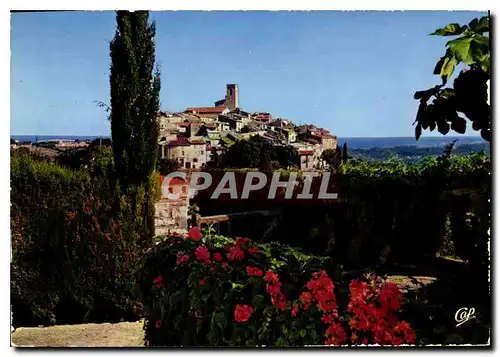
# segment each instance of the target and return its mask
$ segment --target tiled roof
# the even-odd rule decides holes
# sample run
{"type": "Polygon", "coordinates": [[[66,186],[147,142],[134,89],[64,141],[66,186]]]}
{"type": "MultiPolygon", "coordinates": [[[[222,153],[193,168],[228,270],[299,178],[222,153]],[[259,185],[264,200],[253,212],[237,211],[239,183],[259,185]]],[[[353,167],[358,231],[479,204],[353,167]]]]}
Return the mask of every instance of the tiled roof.
{"type": "Polygon", "coordinates": [[[225,107],[199,107],[197,108],[188,108],[184,111],[187,112],[205,113],[210,113],[217,114],[222,113],[225,109],[225,107]]]}
{"type": "Polygon", "coordinates": [[[313,155],[313,151],[311,150],[305,150],[303,151],[299,151],[299,155],[302,156],[306,156],[313,155]]]}
{"type": "Polygon", "coordinates": [[[190,144],[190,143],[187,138],[184,138],[180,137],[175,140],[168,142],[166,146],[168,147],[185,146],[189,146],[190,144]]]}

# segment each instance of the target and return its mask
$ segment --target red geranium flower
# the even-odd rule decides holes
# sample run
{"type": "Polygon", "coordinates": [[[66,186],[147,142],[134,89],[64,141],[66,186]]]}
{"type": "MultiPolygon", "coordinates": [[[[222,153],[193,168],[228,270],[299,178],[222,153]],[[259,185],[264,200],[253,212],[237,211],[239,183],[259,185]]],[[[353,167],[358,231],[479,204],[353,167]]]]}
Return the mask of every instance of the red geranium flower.
{"type": "Polygon", "coordinates": [[[162,286],[162,276],[157,276],[157,277],[153,279],[153,283],[155,284],[157,288],[161,288],[162,286]]]}
{"type": "Polygon", "coordinates": [[[268,282],[278,282],[279,280],[278,274],[275,273],[270,270],[269,269],[266,273],[265,277],[265,281],[268,282]]]}
{"type": "Polygon", "coordinates": [[[227,256],[229,260],[242,260],[244,257],[244,251],[239,247],[241,246],[235,246],[231,248],[227,256]]]}
{"type": "Polygon", "coordinates": [[[234,313],[234,318],[236,322],[244,322],[248,321],[250,317],[253,312],[253,307],[249,305],[236,305],[234,313]]]}
{"type": "Polygon", "coordinates": [[[222,263],[223,267],[226,269],[227,269],[229,264],[228,265],[228,261],[227,263],[226,261],[222,263]]]}
{"type": "Polygon", "coordinates": [[[249,266],[247,266],[246,269],[248,276],[254,276],[258,277],[263,275],[263,273],[261,269],[249,266]]]}
{"type": "Polygon", "coordinates": [[[256,247],[252,247],[247,250],[249,254],[255,254],[259,252],[259,249],[256,247]]]}
{"type": "Polygon", "coordinates": [[[222,255],[220,253],[216,252],[213,255],[214,262],[215,261],[221,261],[222,259],[222,255]]]}
{"type": "Polygon", "coordinates": [[[156,322],[156,328],[160,328],[161,326],[161,322],[162,321],[158,320],[156,322]]]}
{"type": "Polygon", "coordinates": [[[209,249],[203,246],[198,246],[195,250],[195,255],[198,260],[205,264],[209,264],[210,263],[209,258],[210,260],[210,254],[209,249]]]}
{"type": "Polygon", "coordinates": [[[251,241],[247,238],[237,238],[234,242],[235,245],[246,245],[251,241]]]}
{"type": "Polygon", "coordinates": [[[299,297],[299,298],[303,304],[310,304],[311,300],[312,302],[312,297],[311,293],[307,292],[303,292],[299,297]]]}
{"type": "Polygon", "coordinates": [[[204,279],[200,279],[202,280],[199,280],[199,285],[202,286],[205,284],[205,280],[204,279]]]}
{"type": "Polygon", "coordinates": [[[189,256],[187,255],[183,255],[179,254],[177,257],[176,265],[177,263],[177,265],[188,262],[189,260],[189,256]]]}
{"type": "Polygon", "coordinates": [[[199,229],[195,227],[194,227],[190,229],[187,235],[188,238],[194,241],[198,241],[201,240],[202,236],[202,235],[199,229]]]}
{"type": "Polygon", "coordinates": [[[297,315],[299,311],[299,307],[298,304],[294,304],[292,308],[291,313],[292,316],[296,316],[297,315]]]}

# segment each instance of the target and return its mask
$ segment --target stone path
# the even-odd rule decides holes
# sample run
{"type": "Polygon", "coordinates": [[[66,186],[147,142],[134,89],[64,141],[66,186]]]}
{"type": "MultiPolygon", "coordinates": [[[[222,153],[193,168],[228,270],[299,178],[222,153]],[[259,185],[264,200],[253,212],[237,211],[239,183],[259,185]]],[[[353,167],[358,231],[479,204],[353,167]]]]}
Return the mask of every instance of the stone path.
{"type": "Polygon", "coordinates": [[[16,347],[143,347],[144,341],[143,320],[136,322],[111,323],[95,324],[67,325],[44,327],[18,328],[12,335],[11,342],[11,346],[16,347]]]}

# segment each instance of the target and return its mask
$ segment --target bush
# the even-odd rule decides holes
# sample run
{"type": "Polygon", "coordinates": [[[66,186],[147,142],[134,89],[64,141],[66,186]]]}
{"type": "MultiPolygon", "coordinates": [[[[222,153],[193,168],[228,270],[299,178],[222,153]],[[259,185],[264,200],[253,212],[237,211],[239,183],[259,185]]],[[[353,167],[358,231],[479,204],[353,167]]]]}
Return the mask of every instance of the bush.
{"type": "Polygon", "coordinates": [[[116,322],[122,320],[138,320],[140,312],[131,282],[131,271],[135,263],[151,244],[150,233],[144,223],[147,207],[143,204],[145,193],[139,189],[126,196],[120,193],[113,183],[101,177],[93,178],[88,172],[68,170],[53,163],[39,162],[25,154],[14,154],[11,159],[11,222],[12,244],[11,279],[11,300],[13,312],[14,326],[28,326],[92,322],[116,322]]]}
{"type": "MultiPolygon", "coordinates": [[[[193,199],[200,207],[201,216],[232,213],[241,211],[276,208],[282,210],[282,218],[269,239],[301,248],[313,254],[323,254],[327,249],[336,262],[355,267],[380,264],[382,251],[387,251],[387,262],[419,262],[427,256],[434,256],[441,246],[445,236],[454,243],[458,255],[462,257],[487,252],[485,245],[487,241],[486,232],[489,227],[489,204],[491,181],[491,165],[489,157],[481,153],[468,156],[445,156],[437,158],[427,158],[421,162],[409,164],[393,159],[382,162],[360,162],[350,161],[334,171],[330,180],[335,183],[337,191],[327,190],[339,193],[339,199],[333,202],[306,200],[282,200],[280,195],[271,200],[267,198],[267,188],[251,192],[248,200],[230,199],[228,194],[222,194],[218,200],[211,200],[212,187],[199,193],[193,199]]],[[[268,223],[257,219],[250,224],[252,231],[268,223]]],[[[236,225],[231,224],[234,234],[248,236],[251,232],[236,230],[236,225]]],[[[214,178],[211,186],[216,187],[218,181],[214,178]]],[[[237,175],[237,183],[245,181],[237,175]]],[[[286,180],[285,171],[280,180],[286,180]]]]}
{"type": "Polygon", "coordinates": [[[340,272],[333,268],[328,259],[304,254],[299,250],[277,244],[257,245],[245,238],[231,239],[219,236],[203,236],[193,227],[186,238],[174,235],[167,238],[145,255],[137,274],[138,284],[146,316],[145,327],[145,346],[285,346],[362,344],[371,343],[393,345],[416,342],[416,336],[409,324],[397,318],[403,301],[401,293],[396,285],[376,279],[368,282],[353,280],[347,288],[340,278],[340,272]],[[335,284],[330,276],[337,277],[335,284]]]}

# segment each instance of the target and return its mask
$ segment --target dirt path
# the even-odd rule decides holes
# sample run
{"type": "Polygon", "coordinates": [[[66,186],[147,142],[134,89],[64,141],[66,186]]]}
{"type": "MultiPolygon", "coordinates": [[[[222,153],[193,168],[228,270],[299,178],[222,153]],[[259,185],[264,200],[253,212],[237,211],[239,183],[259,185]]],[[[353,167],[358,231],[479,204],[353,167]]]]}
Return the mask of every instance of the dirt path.
{"type": "Polygon", "coordinates": [[[19,328],[12,334],[11,345],[17,347],[143,347],[144,341],[143,321],[137,322],[110,323],[96,324],[66,325],[39,328],[35,327],[29,328],[19,328]]]}

